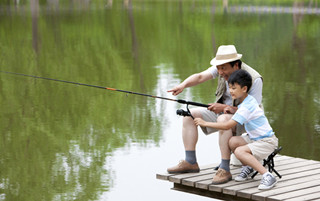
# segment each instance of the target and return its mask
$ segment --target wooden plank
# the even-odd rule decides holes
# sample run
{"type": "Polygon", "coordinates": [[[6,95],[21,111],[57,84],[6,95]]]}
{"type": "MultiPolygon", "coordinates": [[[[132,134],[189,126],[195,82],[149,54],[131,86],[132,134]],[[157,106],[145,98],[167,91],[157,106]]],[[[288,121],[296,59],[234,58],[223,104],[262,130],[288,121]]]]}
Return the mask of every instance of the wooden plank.
{"type": "Polygon", "coordinates": [[[318,193],[314,193],[301,196],[285,200],[288,201],[295,201],[310,200],[319,200],[320,198],[320,192],[316,192],[318,193]]]}
{"type": "Polygon", "coordinates": [[[182,180],[182,184],[187,186],[191,186],[195,187],[196,182],[202,181],[205,180],[211,180],[213,177],[215,173],[212,171],[208,174],[206,174],[197,176],[190,178],[186,178],[182,180]]]}
{"type": "MultiPolygon", "coordinates": [[[[278,155],[274,158],[275,168],[282,176],[281,180],[278,177],[278,182],[276,186],[270,190],[262,191],[258,189],[261,178],[260,174],[256,175],[256,177],[243,182],[237,182],[233,180],[225,184],[217,185],[212,185],[212,179],[216,171],[212,169],[219,164],[211,164],[206,166],[202,166],[200,173],[172,174],[165,173],[163,174],[157,174],[157,179],[167,180],[174,183],[174,190],[180,190],[186,192],[204,195],[205,196],[230,200],[259,200],[264,201],[269,200],[271,201],[288,199],[292,201],[299,200],[303,200],[320,199],[320,161],[309,160],[287,156],[282,155],[278,155]]],[[[237,166],[230,166],[233,178],[237,176],[241,171],[241,167],[237,166]]]]}
{"type": "Polygon", "coordinates": [[[302,167],[293,169],[283,170],[282,172],[284,176],[283,177],[281,180],[286,180],[298,178],[305,177],[311,175],[319,174],[320,172],[320,170],[318,169],[320,165],[320,163],[318,164],[316,164],[310,165],[306,167],[302,167]]]}
{"type": "MultiPolygon", "coordinates": [[[[289,169],[289,170],[287,170],[291,172],[290,176],[288,175],[289,176],[284,175],[282,179],[279,179],[278,184],[273,188],[277,190],[277,186],[280,185],[281,182],[289,180],[303,177],[311,175],[319,174],[320,173],[320,169],[314,169],[314,167],[312,166],[305,166],[307,167],[302,167],[299,169],[289,169]],[[291,170],[295,170],[296,171],[295,174],[292,173],[295,173],[291,171],[291,170]]],[[[253,194],[259,193],[261,192],[256,186],[255,188],[251,188],[238,191],[237,194],[238,197],[242,197],[244,198],[251,199],[253,194]]],[[[314,164],[318,166],[320,165],[320,163],[319,162],[319,164],[314,164]]]]}
{"type": "Polygon", "coordinates": [[[200,189],[204,189],[208,190],[210,184],[212,183],[212,179],[214,174],[211,175],[213,176],[209,179],[196,182],[195,187],[200,189]]]}
{"type": "Polygon", "coordinates": [[[282,166],[285,166],[298,163],[304,162],[305,160],[297,158],[293,158],[294,159],[280,160],[282,161],[275,160],[274,162],[275,164],[275,168],[282,166]]]}
{"type": "Polygon", "coordinates": [[[301,161],[302,159],[290,157],[288,156],[277,156],[275,157],[274,158],[275,166],[286,164],[288,164],[301,161]]]}
{"type": "Polygon", "coordinates": [[[275,170],[277,170],[281,175],[280,171],[284,170],[287,171],[289,170],[295,172],[295,169],[306,166],[311,165],[319,164],[319,163],[314,161],[308,160],[300,160],[298,161],[293,162],[295,163],[285,164],[279,165],[275,164],[275,170]]]}
{"type": "Polygon", "coordinates": [[[223,189],[223,193],[236,196],[238,191],[250,188],[257,188],[260,182],[260,180],[253,179],[255,180],[251,180],[244,182],[238,182],[234,181],[236,185],[232,186],[228,186],[223,189]]]}
{"type": "MultiPolygon", "coordinates": [[[[234,195],[241,197],[250,198],[251,194],[259,192],[258,188],[257,188],[260,182],[261,176],[262,175],[257,175],[254,181],[250,180],[244,185],[240,184],[239,183],[237,187],[229,186],[221,186],[224,187],[223,192],[224,193],[234,195]],[[240,191],[239,196],[238,194],[239,190],[240,191]],[[250,191],[250,193],[249,193],[245,191],[250,191]]],[[[304,167],[304,170],[308,169],[312,169],[315,166],[317,167],[320,165],[319,163],[316,163],[316,164],[312,161],[303,161],[303,163],[299,162],[290,164],[295,168],[289,169],[285,166],[279,167],[280,170],[284,169],[282,173],[281,171],[280,174],[285,175],[300,172],[300,168],[304,167]],[[303,166],[310,164],[309,163],[314,166],[309,166],[307,168],[303,166]]],[[[218,187],[217,190],[220,190],[218,187]]],[[[211,189],[209,188],[209,190],[213,190],[211,189]]],[[[240,182],[235,182],[238,183],[240,182]]]]}
{"type": "MultiPolygon", "coordinates": [[[[181,183],[188,186],[195,186],[196,184],[196,182],[203,181],[212,180],[213,177],[216,171],[212,169],[209,172],[209,174],[200,174],[193,176],[195,177],[183,178],[181,183]]],[[[230,170],[233,171],[238,172],[239,168],[240,167],[234,166],[230,166],[230,170]]]]}
{"type": "MultiPolygon", "coordinates": [[[[249,189],[241,190],[237,193],[237,196],[241,197],[250,198],[252,199],[252,196],[257,193],[261,192],[261,191],[257,189],[259,188],[253,188],[249,189]],[[251,194],[251,198],[250,196],[251,194]]],[[[278,184],[272,189],[278,189],[279,185],[281,188],[281,183],[284,181],[292,179],[298,178],[302,176],[306,176],[307,174],[304,172],[300,173],[295,174],[297,175],[293,175],[290,177],[286,176],[282,179],[278,181],[278,184]]],[[[311,172],[310,172],[310,174],[315,174],[311,172]]]]}
{"type": "Polygon", "coordinates": [[[274,160],[276,163],[282,161],[286,161],[287,163],[291,163],[292,159],[293,161],[300,160],[304,160],[306,159],[299,158],[288,156],[280,155],[279,157],[278,155],[274,157],[274,160]]]}
{"type": "MultiPolygon", "coordinates": [[[[171,174],[167,172],[163,173],[160,173],[156,174],[156,178],[162,180],[169,180],[170,177],[176,175],[180,175],[178,174],[171,174]]],[[[201,166],[200,165],[200,170],[205,170],[210,169],[214,170],[212,169],[218,165],[216,162],[216,164],[212,164],[201,166]]]]}
{"type": "Polygon", "coordinates": [[[276,157],[274,158],[275,166],[286,164],[288,164],[301,161],[305,159],[297,158],[296,158],[285,156],[279,156],[281,157],[276,157]]]}
{"type": "Polygon", "coordinates": [[[265,200],[265,198],[277,195],[294,191],[298,189],[301,189],[311,187],[318,185],[319,185],[320,181],[320,176],[318,176],[317,180],[313,180],[313,177],[315,176],[311,176],[304,178],[300,178],[283,182],[279,182],[279,184],[277,184],[276,188],[271,189],[267,191],[262,191],[261,193],[253,194],[252,197],[253,200],[259,200],[257,201],[264,200],[265,200]]]}
{"type": "Polygon", "coordinates": [[[305,188],[291,192],[286,193],[278,195],[272,196],[271,197],[266,200],[268,201],[275,201],[288,199],[297,197],[314,193],[318,193],[320,189],[320,185],[318,180],[318,185],[313,187],[307,188],[305,188]]]}
{"type": "Polygon", "coordinates": [[[234,186],[227,187],[223,189],[223,193],[236,196],[238,191],[250,188],[256,188],[259,184],[261,179],[261,175],[257,175],[254,179],[250,179],[246,181],[240,182],[236,182],[236,184],[238,185],[234,186]]]}
{"type": "Polygon", "coordinates": [[[169,180],[169,176],[172,176],[174,174],[162,173],[157,173],[156,175],[156,179],[165,180],[169,180]]]}
{"type": "Polygon", "coordinates": [[[304,161],[306,162],[290,164],[289,166],[282,166],[278,168],[274,168],[278,171],[278,170],[282,171],[283,174],[286,175],[290,174],[295,173],[298,171],[308,170],[314,168],[318,168],[320,164],[320,163],[316,163],[313,161],[304,161]]]}
{"type": "MultiPolygon", "coordinates": [[[[288,169],[288,167],[286,165],[292,164],[296,164],[296,166],[301,166],[304,164],[298,162],[305,162],[305,160],[303,159],[290,157],[288,156],[284,156],[280,155],[279,157],[278,154],[275,158],[275,166],[276,171],[279,164],[279,166],[283,166],[285,165],[287,167],[281,168],[284,169],[288,169]]],[[[195,185],[196,188],[205,189],[209,189],[209,184],[210,186],[212,182],[212,178],[208,179],[206,179],[196,182],[195,185]]],[[[239,171],[241,167],[240,167],[235,166],[231,168],[239,168],[239,171]]],[[[258,175],[254,178],[258,178],[259,175],[258,175]]],[[[233,175],[234,178],[237,175],[233,175]]],[[[259,179],[261,179],[260,177],[259,179]]],[[[233,194],[232,192],[231,194],[233,194]]],[[[212,176],[213,178],[213,175],[212,176]]]]}
{"type": "MultiPolygon", "coordinates": [[[[183,178],[187,178],[196,176],[197,175],[202,175],[202,173],[203,175],[203,171],[198,172],[200,173],[187,173],[175,175],[169,177],[169,181],[172,182],[181,184],[179,183],[181,183],[183,178]]],[[[208,174],[206,173],[204,173],[204,174],[208,174]]]]}
{"type": "MultiPolygon", "coordinates": [[[[224,188],[223,191],[224,193],[233,195],[237,195],[237,192],[243,190],[250,188],[253,188],[258,186],[260,182],[261,176],[262,175],[258,175],[254,178],[257,180],[259,180],[258,182],[256,181],[248,180],[244,182],[246,183],[241,183],[240,185],[228,187],[224,188]]],[[[295,176],[293,175],[290,177],[285,176],[285,179],[295,179],[297,176],[298,178],[297,180],[290,180],[288,181],[280,179],[276,187],[276,189],[284,185],[289,185],[305,181],[309,181],[313,179],[317,178],[317,176],[320,178],[320,175],[316,175],[318,176],[311,175],[310,177],[307,177],[307,175],[302,175],[299,177],[299,175],[295,176]]],[[[259,193],[257,197],[263,197],[264,194],[263,193],[259,196],[259,193]]],[[[255,200],[259,200],[261,199],[256,198],[255,200]]],[[[254,197],[251,198],[254,199],[254,197]]],[[[313,173],[316,174],[318,173],[313,173]]],[[[271,191],[266,191],[269,192],[271,191]]]]}
{"type": "Polygon", "coordinates": [[[177,177],[181,179],[181,184],[183,184],[189,186],[194,186],[194,182],[197,181],[202,178],[202,180],[210,178],[213,172],[213,169],[208,170],[202,171],[200,173],[192,175],[191,177],[177,177]]]}

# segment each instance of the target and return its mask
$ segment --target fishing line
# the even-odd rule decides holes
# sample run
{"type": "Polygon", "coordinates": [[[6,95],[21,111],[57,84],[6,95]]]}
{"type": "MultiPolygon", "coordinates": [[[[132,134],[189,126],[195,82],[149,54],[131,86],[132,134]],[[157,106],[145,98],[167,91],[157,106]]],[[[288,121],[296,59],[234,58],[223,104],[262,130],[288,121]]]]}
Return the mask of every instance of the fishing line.
{"type": "Polygon", "coordinates": [[[2,73],[20,76],[29,77],[37,79],[40,79],[53,81],[71,84],[83,86],[96,88],[109,90],[113,91],[122,92],[127,94],[131,94],[143,96],[160,99],[165,100],[179,102],[177,103],[184,104],[197,106],[204,107],[209,107],[209,105],[195,102],[188,101],[180,99],[175,99],[163,97],[152,95],[141,93],[130,91],[112,88],[108,87],[104,87],[95,85],[88,84],[76,82],[63,80],[45,77],[43,77],[32,75],[25,74],[12,72],[4,71],[0,71],[2,73]]]}

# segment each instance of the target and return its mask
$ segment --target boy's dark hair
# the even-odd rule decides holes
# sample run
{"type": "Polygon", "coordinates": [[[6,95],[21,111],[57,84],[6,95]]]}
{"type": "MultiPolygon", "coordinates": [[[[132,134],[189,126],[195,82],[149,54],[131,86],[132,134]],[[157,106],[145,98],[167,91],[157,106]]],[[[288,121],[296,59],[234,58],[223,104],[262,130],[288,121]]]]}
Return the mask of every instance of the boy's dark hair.
{"type": "Polygon", "coordinates": [[[241,69],[234,71],[230,76],[228,80],[228,83],[234,85],[236,83],[240,85],[242,87],[247,86],[247,91],[248,93],[250,89],[252,84],[252,78],[250,74],[246,71],[241,69]]]}

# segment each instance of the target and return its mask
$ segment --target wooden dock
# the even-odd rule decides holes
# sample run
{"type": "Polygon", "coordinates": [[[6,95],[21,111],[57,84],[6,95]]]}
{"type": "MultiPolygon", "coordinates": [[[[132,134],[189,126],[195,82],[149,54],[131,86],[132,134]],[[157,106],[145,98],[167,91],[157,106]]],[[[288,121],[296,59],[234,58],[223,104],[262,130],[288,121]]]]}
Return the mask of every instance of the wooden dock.
{"type": "MultiPolygon", "coordinates": [[[[260,184],[261,176],[259,173],[254,178],[243,182],[236,182],[233,180],[225,184],[217,185],[212,185],[211,181],[215,172],[214,168],[219,164],[214,164],[200,167],[200,173],[171,174],[165,173],[156,175],[157,179],[173,182],[173,189],[186,192],[224,200],[262,200],[266,201],[287,200],[293,201],[310,200],[320,200],[320,161],[309,160],[281,155],[277,155],[274,159],[275,169],[282,177],[281,179],[277,177],[278,182],[275,187],[269,190],[258,190],[258,185],[260,184]]],[[[240,173],[241,167],[230,166],[233,179],[240,173]]]]}

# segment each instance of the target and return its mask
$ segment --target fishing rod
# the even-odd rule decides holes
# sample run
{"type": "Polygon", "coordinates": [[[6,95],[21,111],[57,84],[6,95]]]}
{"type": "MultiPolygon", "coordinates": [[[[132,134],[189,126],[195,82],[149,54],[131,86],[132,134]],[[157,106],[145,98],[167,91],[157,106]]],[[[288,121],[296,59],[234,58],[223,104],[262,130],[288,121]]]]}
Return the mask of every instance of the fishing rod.
{"type": "Polygon", "coordinates": [[[177,114],[179,115],[186,116],[192,116],[188,108],[188,104],[189,105],[204,107],[209,107],[209,105],[195,102],[188,101],[180,99],[174,99],[163,97],[146,94],[130,91],[122,90],[113,88],[105,87],[94,85],[69,81],[57,79],[50,78],[37,76],[33,75],[29,75],[20,73],[10,72],[4,71],[0,71],[2,73],[4,73],[13,75],[29,77],[39,79],[41,79],[53,81],[65,83],[77,85],[91,87],[96,88],[103,89],[131,94],[143,96],[160,99],[164,100],[173,101],[177,102],[181,104],[186,104],[187,106],[187,110],[189,111],[177,110],[177,114]]]}

